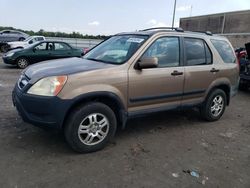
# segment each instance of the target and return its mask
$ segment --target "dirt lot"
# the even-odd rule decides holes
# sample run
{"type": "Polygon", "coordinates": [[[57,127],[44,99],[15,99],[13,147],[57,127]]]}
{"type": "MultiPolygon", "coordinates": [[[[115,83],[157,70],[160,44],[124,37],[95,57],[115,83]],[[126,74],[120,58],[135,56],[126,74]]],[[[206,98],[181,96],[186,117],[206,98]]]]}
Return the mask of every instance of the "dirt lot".
{"type": "Polygon", "coordinates": [[[197,117],[198,113],[192,110],[177,112],[168,112],[131,120],[126,130],[118,133],[113,143],[103,150],[95,153],[82,155],[74,153],[66,144],[63,137],[59,134],[44,131],[25,123],[21,120],[11,102],[11,92],[21,70],[11,67],[6,67],[0,60],[0,146],[0,187],[11,187],[15,188],[24,187],[108,187],[158,187],[224,187],[228,188],[235,187],[250,187],[250,92],[240,92],[233,100],[220,121],[212,123],[205,122],[197,117]],[[191,176],[188,170],[198,173],[199,177],[191,176]]]}

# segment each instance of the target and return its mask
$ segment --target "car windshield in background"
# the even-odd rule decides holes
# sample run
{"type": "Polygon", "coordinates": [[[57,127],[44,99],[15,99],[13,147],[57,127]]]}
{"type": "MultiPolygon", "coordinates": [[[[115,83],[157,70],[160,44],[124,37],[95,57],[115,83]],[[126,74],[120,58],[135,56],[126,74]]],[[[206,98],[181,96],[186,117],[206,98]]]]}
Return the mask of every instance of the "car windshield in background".
{"type": "Polygon", "coordinates": [[[119,36],[114,36],[109,39],[105,41],[89,52],[84,56],[85,59],[103,62],[106,63],[117,64],[121,64],[127,61],[138,49],[145,41],[148,37],[149,36],[141,35],[117,35],[119,36]]]}
{"type": "Polygon", "coordinates": [[[30,41],[29,40],[33,38],[31,36],[24,40],[24,42],[30,41]]]}

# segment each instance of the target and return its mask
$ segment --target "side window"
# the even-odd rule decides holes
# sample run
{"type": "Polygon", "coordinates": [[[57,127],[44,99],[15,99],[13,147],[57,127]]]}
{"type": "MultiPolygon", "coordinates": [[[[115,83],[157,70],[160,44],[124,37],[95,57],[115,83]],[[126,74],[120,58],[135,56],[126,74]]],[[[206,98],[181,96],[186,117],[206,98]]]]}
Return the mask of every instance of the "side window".
{"type": "Polygon", "coordinates": [[[54,50],[54,46],[53,43],[49,42],[47,48],[49,50],[54,50]]]}
{"type": "Polygon", "coordinates": [[[70,49],[69,46],[65,45],[67,44],[61,43],[55,43],[55,50],[69,50],[70,49]]]}
{"type": "Polygon", "coordinates": [[[142,57],[154,57],[158,58],[158,67],[170,67],[179,66],[180,58],[180,51],[179,38],[177,37],[163,37],[158,39],[146,50],[146,51],[142,57]]]}
{"type": "Polygon", "coordinates": [[[212,39],[211,41],[214,46],[225,63],[236,63],[236,58],[232,49],[228,42],[223,40],[218,40],[212,39]]]}
{"type": "Polygon", "coordinates": [[[212,55],[210,50],[205,42],[201,39],[189,38],[185,38],[184,41],[185,50],[186,54],[186,62],[187,66],[202,65],[212,64],[212,55]]]}
{"type": "Polygon", "coordinates": [[[205,42],[204,43],[206,56],[206,60],[207,64],[212,64],[212,55],[211,51],[205,42]]]}
{"type": "Polygon", "coordinates": [[[15,31],[11,31],[10,34],[17,35],[21,35],[21,33],[15,31]]]}
{"type": "Polygon", "coordinates": [[[38,36],[37,41],[43,41],[45,39],[43,37],[39,37],[38,36]]]}
{"type": "Polygon", "coordinates": [[[42,43],[38,45],[34,48],[37,50],[46,50],[46,44],[48,43],[42,43]]]}
{"type": "Polygon", "coordinates": [[[9,34],[11,32],[9,31],[3,31],[4,34],[9,34]]]}
{"type": "Polygon", "coordinates": [[[27,43],[32,44],[35,42],[33,38],[32,40],[31,40],[27,43]]]}

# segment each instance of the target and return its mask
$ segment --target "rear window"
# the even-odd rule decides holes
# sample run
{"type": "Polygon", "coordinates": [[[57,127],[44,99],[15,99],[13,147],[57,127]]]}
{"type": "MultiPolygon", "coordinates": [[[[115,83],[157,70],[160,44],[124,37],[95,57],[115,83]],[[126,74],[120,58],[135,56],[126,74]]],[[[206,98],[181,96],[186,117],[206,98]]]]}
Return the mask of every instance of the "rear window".
{"type": "Polygon", "coordinates": [[[236,58],[234,53],[231,47],[228,42],[223,40],[219,40],[211,39],[211,41],[214,46],[225,63],[236,63],[236,58]]]}

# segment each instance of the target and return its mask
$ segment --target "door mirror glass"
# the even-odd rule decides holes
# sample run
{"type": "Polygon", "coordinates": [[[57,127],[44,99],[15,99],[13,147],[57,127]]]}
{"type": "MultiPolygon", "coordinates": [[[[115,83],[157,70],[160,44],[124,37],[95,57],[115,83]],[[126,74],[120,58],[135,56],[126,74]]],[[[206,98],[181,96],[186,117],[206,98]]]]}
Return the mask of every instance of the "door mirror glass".
{"type": "Polygon", "coordinates": [[[29,44],[32,44],[34,42],[31,40],[30,39],[29,44]]]}
{"type": "Polygon", "coordinates": [[[144,57],[146,58],[142,58],[139,60],[138,61],[136,64],[135,68],[139,70],[143,69],[152,68],[156,68],[158,65],[158,58],[154,57],[144,57]]]}
{"type": "Polygon", "coordinates": [[[168,67],[175,67],[179,66],[180,62],[180,51],[179,38],[177,37],[162,37],[157,39],[156,39],[144,53],[142,57],[144,58],[149,57],[154,57],[158,59],[158,66],[159,68],[168,67]]]}

